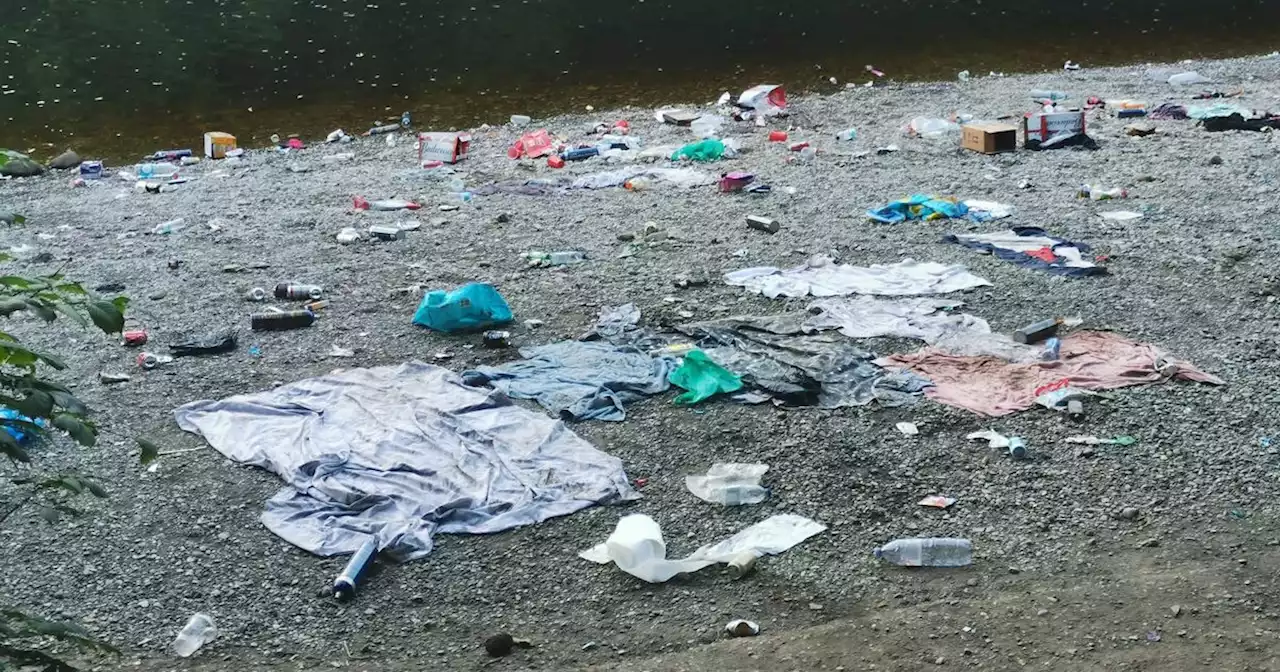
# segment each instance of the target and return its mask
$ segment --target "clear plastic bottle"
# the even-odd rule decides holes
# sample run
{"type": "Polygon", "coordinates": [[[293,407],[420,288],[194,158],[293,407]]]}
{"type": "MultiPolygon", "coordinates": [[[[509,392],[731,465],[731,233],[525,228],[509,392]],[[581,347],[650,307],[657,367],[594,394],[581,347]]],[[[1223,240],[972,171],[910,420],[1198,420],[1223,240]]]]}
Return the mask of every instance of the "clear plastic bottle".
{"type": "Polygon", "coordinates": [[[153,229],[152,233],[158,235],[165,235],[177,232],[185,227],[185,218],[178,218],[176,219],[167,221],[158,225],[153,229]]]}
{"type": "Polygon", "coordinates": [[[175,654],[184,658],[189,657],[206,644],[212,641],[217,637],[218,631],[211,616],[203,613],[197,613],[192,616],[173,642],[172,647],[175,654]]]}
{"type": "Polygon", "coordinates": [[[1108,189],[1095,185],[1090,185],[1086,184],[1081,187],[1078,195],[1082,198],[1089,198],[1092,200],[1108,200],[1125,198],[1129,195],[1126,189],[1118,187],[1108,189]]]}
{"type": "Polygon", "coordinates": [[[1031,99],[1036,102],[1042,102],[1046,101],[1055,103],[1061,101],[1067,100],[1069,96],[1066,92],[1055,90],[1045,90],[1035,89],[1030,92],[1031,99]]]}
{"type": "Polygon", "coordinates": [[[169,163],[161,162],[159,163],[144,163],[138,164],[135,168],[135,173],[138,180],[169,180],[177,178],[179,173],[179,166],[169,163]]]}
{"type": "Polygon", "coordinates": [[[847,128],[837,133],[836,136],[837,140],[844,141],[852,141],[857,139],[857,132],[855,128],[847,128]]]}
{"type": "Polygon", "coordinates": [[[962,567],[972,564],[972,548],[970,540],[957,538],[910,538],[894,540],[875,550],[873,555],[896,565],[918,567],[962,567]]]}

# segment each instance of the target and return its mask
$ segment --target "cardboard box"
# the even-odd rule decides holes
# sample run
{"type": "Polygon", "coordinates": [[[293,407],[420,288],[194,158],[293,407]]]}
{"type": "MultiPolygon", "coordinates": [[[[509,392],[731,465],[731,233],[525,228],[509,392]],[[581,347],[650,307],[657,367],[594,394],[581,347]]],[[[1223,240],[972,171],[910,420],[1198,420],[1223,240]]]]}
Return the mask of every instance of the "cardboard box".
{"type": "Polygon", "coordinates": [[[208,158],[215,159],[221,159],[226,157],[229,151],[236,149],[237,145],[235,137],[227,133],[219,132],[209,132],[204,134],[204,143],[205,153],[208,158]]]}
{"type": "Polygon", "coordinates": [[[1085,111],[1048,112],[1029,113],[1023,120],[1024,143],[1031,142],[1043,143],[1060,134],[1086,134],[1085,111]]]}
{"type": "Polygon", "coordinates": [[[963,126],[962,148],[985,154],[992,154],[1017,150],[1017,128],[1012,125],[1000,123],[974,123],[963,126]]]}
{"type": "Polygon", "coordinates": [[[467,157],[471,138],[470,134],[465,132],[425,132],[419,134],[418,142],[419,158],[420,166],[435,161],[453,164],[467,157]]]}

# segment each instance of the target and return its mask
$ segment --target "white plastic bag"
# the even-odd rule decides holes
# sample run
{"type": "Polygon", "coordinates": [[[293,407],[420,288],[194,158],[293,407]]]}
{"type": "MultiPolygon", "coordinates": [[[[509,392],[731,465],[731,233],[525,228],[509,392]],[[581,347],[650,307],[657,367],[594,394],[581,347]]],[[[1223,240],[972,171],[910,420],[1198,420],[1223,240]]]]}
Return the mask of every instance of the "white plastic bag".
{"type": "Polygon", "coordinates": [[[686,477],[686,486],[694,495],[707,502],[729,506],[760,503],[768,497],[768,491],[760,483],[763,476],[770,468],[765,464],[743,463],[718,463],[711,466],[705,476],[690,475],[686,477]]]}
{"type": "Polygon", "coordinates": [[[925,117],[915,117],[909,121],[904,130],[904,134],[910,137],[916,137],[928,139],[937,139],[962,133],[960,125],[945,119],[925,117]]]}
{"type": "Polygon", "coordinates": [[[662,583],[681,573],[692,572],[717,563],[726,563],[742,553],[750,551],[760,555],[780,553],[825,530],[826,526],[806,518],[788,514],[777,515],[751,526],[716,544],[702,547],[686,558],[677,560],[667,560],[666,547],[659,525],[650,517],[642,514],[634,514],[622,517],[614,531],[605,542],[579,554],[583,559],[600,564],[612,562],[625,572],[651,583],[662,583]]]}

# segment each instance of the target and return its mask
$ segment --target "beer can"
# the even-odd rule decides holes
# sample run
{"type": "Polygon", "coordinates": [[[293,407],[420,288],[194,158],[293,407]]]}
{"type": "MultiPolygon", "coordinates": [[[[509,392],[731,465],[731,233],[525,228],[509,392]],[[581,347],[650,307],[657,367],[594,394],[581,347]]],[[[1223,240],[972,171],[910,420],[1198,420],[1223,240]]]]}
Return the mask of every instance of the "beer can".
{"type": "Polygon", "coordinates": [[[148,340],[148,335],[146,331],[141,329],[137,330],[128,330],[123,333],[124,345],[129,346],[140,346],[146,344],[148,340]]]}

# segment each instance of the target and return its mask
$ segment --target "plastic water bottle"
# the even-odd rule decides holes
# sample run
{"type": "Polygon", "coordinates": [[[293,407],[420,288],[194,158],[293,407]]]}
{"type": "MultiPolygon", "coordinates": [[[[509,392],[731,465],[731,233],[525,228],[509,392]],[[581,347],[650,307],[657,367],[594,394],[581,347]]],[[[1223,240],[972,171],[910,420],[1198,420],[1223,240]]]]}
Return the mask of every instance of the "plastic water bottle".
{"type": "Polygon", "coordinates": [[[875,550],[874,555],[895,565],[917,567],[962,567],[972,564],[972,548],[970,540],[957,538],[910,538],[894,540],[875,550]]]}
{"type": "Polygon", "coordinates": [[[184,658],[191,656],[205,644],[212,641],[217,637],[218,631],[211,616],[203,613],[197,613],[192,616],[173,642],[172,647],[175,654],[184,658]]]}
{"type": "Polygon", "coordinates": [[[168,163],[142,163],[137,165],[135,169],[135,173],[138,180],[156,180],[163,179],[165,180],[177,178],[179,171],[178,166],[168,163]]]}
{"type": "Polygon", "coordinates": [[[841,131],[836,134],[837,140],[844,141],[854,141],[857,137],[857,132],[855,128],[849,128],[841,131]]]}
{"type": "Polygon", "coordinates": [[[404,128],[409,128],[411,124],[411,117],[410,112],[406,111],[402,113],[400,121],[401,126],[404,128]]]}
{"type": "Polygon", "coordinates": [[[174,233],[184,228],[185,222],[185,218],[178,218],[161,223],[153,229],[152,233],[158,235],[165,235],[174,233]]]}
{"type": "Polygon", "coordinates": [[[1055,103],[1061,101],[1066,100],[1070,97],[1066,92],[1055,90],[1041,90],[1037,89],[1031,91],[1030,94],[1033,101],[1038,102],[1047,101],[1055,103]]]}

